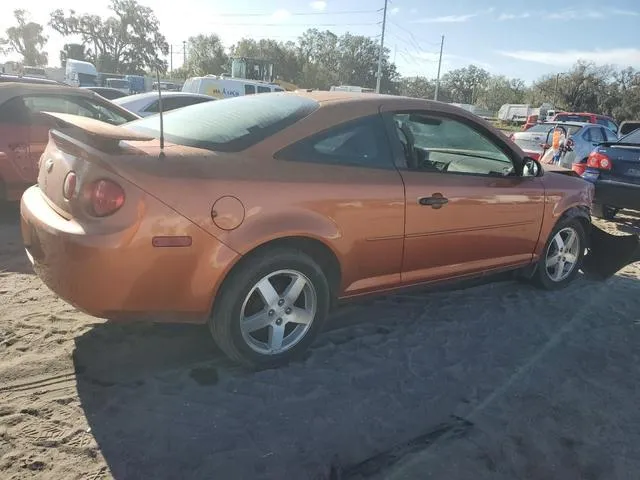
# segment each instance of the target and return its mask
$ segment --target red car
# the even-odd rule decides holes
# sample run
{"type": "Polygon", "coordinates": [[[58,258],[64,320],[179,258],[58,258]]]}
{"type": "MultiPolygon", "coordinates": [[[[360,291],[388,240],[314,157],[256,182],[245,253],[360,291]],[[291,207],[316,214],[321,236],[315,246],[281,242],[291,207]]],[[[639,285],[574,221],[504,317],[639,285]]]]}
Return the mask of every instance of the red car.
{"type": "Polygon", "coordinates": [[[115,125],[119,125],[140,118],[136,115],[110,102],[90,90],[58,85],[7,82],[0,84],[0,201],[18,201],[25,190],[37,182],[38,162],[47,144],[49,130],[57,125],[53,118],[41,113],[45,111],[74,114],[99,120],[115,125]]]}
{"type": "Polygon", "coordinates": [[[603,125],[618,135],[619,125],[610,117],[602,115],[585,112],[558,112],[551,121],[554,122],[580,122],[598,124],[603,125]]]}

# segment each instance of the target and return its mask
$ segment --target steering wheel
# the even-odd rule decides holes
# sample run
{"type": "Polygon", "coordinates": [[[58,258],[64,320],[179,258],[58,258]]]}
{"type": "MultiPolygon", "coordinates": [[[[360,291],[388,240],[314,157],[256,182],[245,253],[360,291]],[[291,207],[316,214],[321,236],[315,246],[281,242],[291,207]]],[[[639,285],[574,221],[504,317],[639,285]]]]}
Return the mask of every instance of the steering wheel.
{"type": "Polygon", "coordinates": [[[406,142],[402,142],[405,150],[405,155],[409,169],[413,170],[417,170],[419,167],[419,160],[418,153],[415,147],[415,138],[413,134],[409,128],[405,123],[401,122],[397,127],[399,132],[399,136],[404,138],[406,142]]]}

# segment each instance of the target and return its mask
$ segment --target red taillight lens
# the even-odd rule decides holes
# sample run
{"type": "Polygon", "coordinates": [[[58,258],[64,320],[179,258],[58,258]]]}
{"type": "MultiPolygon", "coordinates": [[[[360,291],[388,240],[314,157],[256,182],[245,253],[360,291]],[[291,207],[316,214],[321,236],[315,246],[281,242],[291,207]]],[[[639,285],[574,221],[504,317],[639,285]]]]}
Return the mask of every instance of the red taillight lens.
{"type": "Polygon", "coordinates": [[[587,163],[588,167],[597,169],[602,170],[612,170],[612,164],[611,160],[607,155],[594,151],[589,155],[587,163]]]}
{"type": "Polygon", "coordinates": [[[121,208],[125,200],[125,193],[121,186],[111,180],[101,179],[88,185],[85,190],[91,214],[98,217],[102,217],[110,215],[114,213],[121,208]]]}
{"type": "Polygon", "coordinates": [[[65,199],[69,200],[74,196],[77,183],[77,177],[74,171],[70,171],[66,176],[63,185],[63,195],[65,199]]]}

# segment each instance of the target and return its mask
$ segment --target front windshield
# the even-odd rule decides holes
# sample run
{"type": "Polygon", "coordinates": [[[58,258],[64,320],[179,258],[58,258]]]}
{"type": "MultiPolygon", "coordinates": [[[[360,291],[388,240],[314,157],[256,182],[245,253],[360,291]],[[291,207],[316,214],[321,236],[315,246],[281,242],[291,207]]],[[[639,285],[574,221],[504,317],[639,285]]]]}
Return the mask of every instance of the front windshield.
{"type": "MultiPolygon", "coordinates": [[[[317,102],[307,98],[277,93],[269,93],[261,95],[251,95],[197,104],[168,112],[163,115],[164,136],[167,141],[178,144],[219,151],[238,151],[244,149],[307,116],[319,107],[317,102]]],[[[160,135],[160,125],[159,116],[155,115],[129,123],[127,128],[156,137],[160,135]]]]}

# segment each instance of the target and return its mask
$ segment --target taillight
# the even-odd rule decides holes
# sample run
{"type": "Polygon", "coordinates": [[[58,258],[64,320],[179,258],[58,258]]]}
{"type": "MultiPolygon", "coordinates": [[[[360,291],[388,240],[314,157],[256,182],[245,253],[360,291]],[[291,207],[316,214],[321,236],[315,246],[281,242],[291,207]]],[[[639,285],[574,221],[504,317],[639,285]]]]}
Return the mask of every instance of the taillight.
{"type": "Polygon", "coordinates": [[[102,217],[110,215],[114,213],[121,208],[125,200],[125,193],[121,186],[111,180],[105,179],[101,179],[90,184],[85,187],[85,199],[87,200],[89,209],[91,214],[97,217],[102,217]]]}
{"type": "Polygon", "coordinates": [[[74,171],[70,171],[66,176],[64,180],[63,187],[63,195],[65,199],[69,200],[74,196],[77,182],[77,177],[74,171]]]}
{"type": "Polygon", "coordinates": [[[589,155],[587,162],[588,167],[597,169],[602,170],[612,170],[612,163],[610,158],[605,154],[595,151],[589,155]]]}

